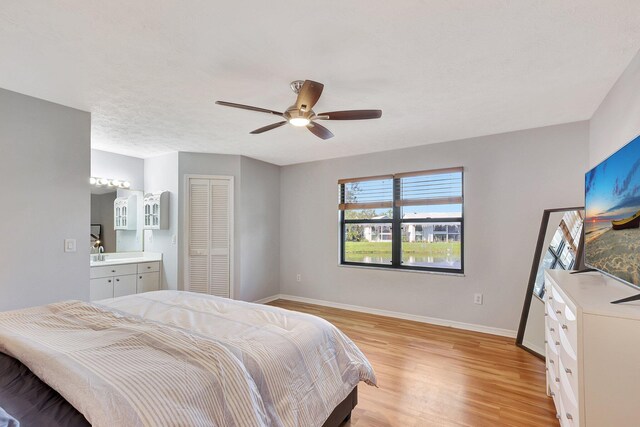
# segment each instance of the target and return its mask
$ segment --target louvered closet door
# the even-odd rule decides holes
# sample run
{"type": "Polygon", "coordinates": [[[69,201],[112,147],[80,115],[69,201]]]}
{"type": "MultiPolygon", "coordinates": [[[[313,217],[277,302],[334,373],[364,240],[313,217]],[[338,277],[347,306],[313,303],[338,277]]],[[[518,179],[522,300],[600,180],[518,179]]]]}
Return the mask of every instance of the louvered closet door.
{"type": "Polygon", "coordinates": [[[209,293],[213,295],[229,297],[229,284],[230,244],[229,231],[230,227],[229,206],[229,198],[230,188],[228,180],[210,180],[210,187],[211,212],[210,219],[210,268],[209,293]]]}
{"type": "Polygon", "coordinates": [[[188,283],[186,288],[191,291],[226,297],[230,297],[230,262],[231,182],[225,179],[198,179],[192,178],[189,182],[189,236],[188,283]]]}

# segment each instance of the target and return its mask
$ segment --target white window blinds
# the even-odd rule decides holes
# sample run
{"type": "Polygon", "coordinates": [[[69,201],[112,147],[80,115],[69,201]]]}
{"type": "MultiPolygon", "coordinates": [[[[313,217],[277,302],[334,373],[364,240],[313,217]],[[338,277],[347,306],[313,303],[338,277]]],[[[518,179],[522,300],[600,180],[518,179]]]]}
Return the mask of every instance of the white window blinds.
{"type": "Polygon", "coordinates": [[[393,175],[379,176],[339,180],[338,183],[340,187],[340,197],[339,210],[365,209],[372,209],[391,208],[393,205],[393,175]]]}
{"type": "Polygon", "coordinates": [[[463,167],[449,168],[369,177],[342,179],[338,181],[340,189],[339,210],[390,208],[394,206],[458,205],[463,203],[463,167]],[[399,183],[399,194],[394,201],[394,183],[397,179],[399,183]]]}
{"type": "Polygon", "coordinates": [[[452,168],[415,172],[395,174],[394,177],[400,179],[400,196],[396,203],[397,206],[449,205],[463,203],[462,176],[463,169],[461,168],[452,168]]]}

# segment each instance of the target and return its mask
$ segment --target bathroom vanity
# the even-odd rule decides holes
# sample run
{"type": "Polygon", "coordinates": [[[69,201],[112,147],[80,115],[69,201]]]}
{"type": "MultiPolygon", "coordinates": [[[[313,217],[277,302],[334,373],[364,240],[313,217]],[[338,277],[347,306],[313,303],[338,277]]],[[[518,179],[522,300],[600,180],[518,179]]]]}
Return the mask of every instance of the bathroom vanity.
{"type": "Polygon", "coordinates": [[[110,253],[104,254],[104,260],[98,261],[97,255],[92,255],[90,265],[90,297],[91,301],[151,291],[159,290],[161,282],[161,272],[162,254],[146,252],[129,252],[125,253],[110,253]]]}

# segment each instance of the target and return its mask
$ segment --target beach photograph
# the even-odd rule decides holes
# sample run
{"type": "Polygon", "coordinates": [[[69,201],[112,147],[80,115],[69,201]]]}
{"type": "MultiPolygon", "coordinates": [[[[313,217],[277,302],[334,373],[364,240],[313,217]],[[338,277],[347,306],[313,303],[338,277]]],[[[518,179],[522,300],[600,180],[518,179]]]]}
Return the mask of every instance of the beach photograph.
{"type": "Polygon", "coordinates": [[[585,204],[586,208],[585,229],[585,260],[586,264],[634,285],[640,285],[640,137],[638,137],[586,174],[585,179],[585,204]]]}

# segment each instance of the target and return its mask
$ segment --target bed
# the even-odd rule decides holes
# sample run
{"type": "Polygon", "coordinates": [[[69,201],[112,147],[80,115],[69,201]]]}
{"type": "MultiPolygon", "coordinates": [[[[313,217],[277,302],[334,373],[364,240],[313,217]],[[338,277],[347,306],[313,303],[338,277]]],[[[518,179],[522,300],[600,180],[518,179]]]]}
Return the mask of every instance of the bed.
{"type": "Polygon", "coordinates": [[[331,324],[317,317],[273,307],[178,291],[157,291],[90,303],[67,301],[39,307],[0,313],[0,405],[8,417],[14,416],[23,425],[37,425],[82,426],[86,425],[103,426],[210,425],[223,426],[337,426],[348,418],[357,401],[357,384],[362,381],[369,385],[376,385],[375,374],[367,359],[351,340],[331,324]]]}

